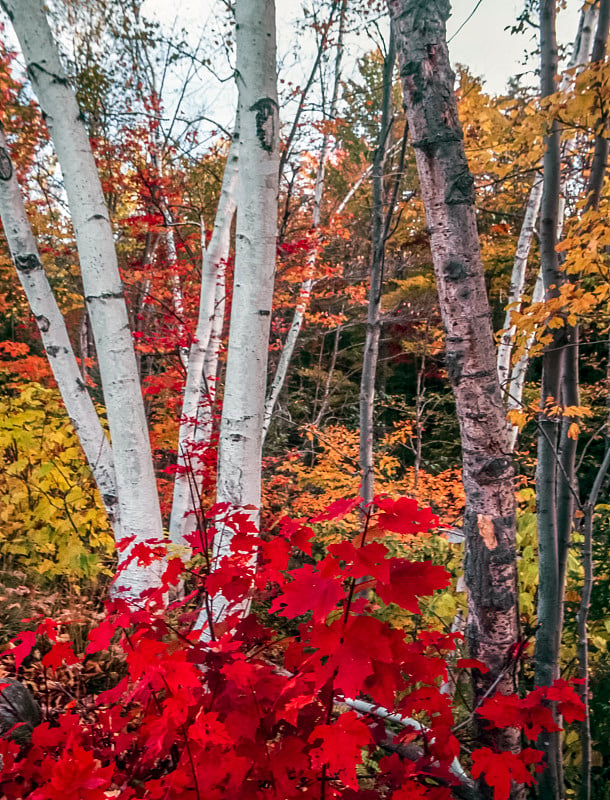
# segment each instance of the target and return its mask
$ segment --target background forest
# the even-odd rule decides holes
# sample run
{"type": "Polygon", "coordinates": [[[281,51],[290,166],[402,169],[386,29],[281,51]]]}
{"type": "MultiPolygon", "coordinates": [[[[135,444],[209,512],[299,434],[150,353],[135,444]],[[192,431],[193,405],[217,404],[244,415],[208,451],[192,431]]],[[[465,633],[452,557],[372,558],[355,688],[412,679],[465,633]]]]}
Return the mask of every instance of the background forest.
{"type": "Polygon", "coordinates": [[[450,798],[610,798],[610,690],[609,313],[608,142],[610,1],[567,1],[580,9],[571,41],[555,42],[556,2],[527,0],[512,29],[530,48],[528,65],[497,95],[464,65],[456,67],[455,94],[447,55],[447,2],[320,0],[304,4],[294,22],[294,52],[276,62],[273,0],[220,2],[212,25],[196,35],[157,23],[138,0],[1,0],[0,82],[0,568],[0,797],[10,800],[276,797],[450,798]]]}

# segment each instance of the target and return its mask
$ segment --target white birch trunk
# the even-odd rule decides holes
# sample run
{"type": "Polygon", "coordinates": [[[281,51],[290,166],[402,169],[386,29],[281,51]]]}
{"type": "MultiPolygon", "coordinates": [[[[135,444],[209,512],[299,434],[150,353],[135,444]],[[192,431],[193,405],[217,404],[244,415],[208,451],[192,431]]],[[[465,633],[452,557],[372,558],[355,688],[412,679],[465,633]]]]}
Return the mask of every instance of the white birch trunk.
{"type": "MultiPolygon", "coordinates": [[[[308,255],[304,281],[301,285],[292,323],[282,350],[272,385],[265,403],[262,437],[263,448],[271,422],[274,410],[284,385],[288,370],[300,331],[305,317],[314,283],[313,277],[318,250],[317,236],[308,255]]],[[[315,182],[312,218],[312,227],[314,231],[320,226],[322,201],[324,189],[326,163],[330,154],[331,145],[329,133],[324,131],[315,182]]],[[[346,4],[345,0],[342,3],[334,71],[334,82],[329,114],[331,120],[336,117],[343,52],[343,44],[346,4]]]]}
{"type": "MultiPolygon", "coordinates": [[[[237,0],[235,6],[236,28],[236,72],[239,91],[240,147],[238,178],[235,271],[224,396],[220,435],[217,501],[229,503],[229,510],[244,510],[259,524],[261,496],[261,436],[264,412],[268,347],[276,256],[279,144],[276,61],[275,10],[274,0],[237,0]]],[[[217,525],[218,531],[214,540],[214,564],[230,553],[230,546],[234,531],[229,523],[217,525]]],[[[221,595],[215,595],[212,609],[213,617],[216,621],[226,614],[227,602],[221,595]]]]}
{"type": "MultiPolygon", "coordinates": [[[[536,337],[537,328],[529,336],[525,348],[525,352],[513,367],[511,373],[509,382],[506,390],[507,400],[506,405],[507,411],[516,410],[521,410],[525,380],[529,363],[529,354],[536,337]]],[[[541,303],[544,299],[544,287],[541,273],[539,273],[535,286],[532,299],[532,303],[541,303]]],[[[519,433],[519,428],[509,424],[509,436],[511,451],[515,449],[519,433]]]]}
{"type": "Polygon", "coordinates": [[[5,137],[0,125],[0,218],[18,276],[39,329],[45,351],[67,412],[87,458],[115,535],[119,539],[121,534],[118,500],[112,452],[81,374],[68,334],[65,323],[42,265],[35,240],[28,220],[22,196],[11,161],[5,137]]]}
{"type": "MultiPolygon", "coordinates": [[[[113,449],[123,537],[135,537],[135,543],[162,538],[163,531],[149,438],[123,289],[119,274],[112,230],[98,173],[74,93],[68,84],[45,14],[42,0],[1,0],[12,21],[28,67],[28,72],[45,117],[60,163],[77,241],[85,298],[95,341],[113,449]]],[[[121,554],[123,568],[117,584],[123,596],[135,598],[158,582],[159,563],[143,567],[134,562],[125,564],[130,548],[121,554]]]]}
{"type": "Polygon", "coordinates": [[[529,197],[518,240],[513,266],[504,325],[499,347],[497,361],[498,377],[501,388],[506,389],[509,382],[511,371],[511,360],[516,330],[516,326],[511,323],[512,309],[522,302],[525,288],[526,272],[529,254],[542,198],[543,178],[541,173],[537,173],[529,197]]]}
{"type": "Polygon", "coordinates": [[[236,133],[227,160],[210,244],[205,248],[205,232],[202,224],[202,250],[203,254],[200,305],[197,326],[194,339],[190,349],[179,432],[177,466],[170,523],[170,538],[174,545],[183,546],[186,542],[185,536],[193,530],[194,521],[192,511],[201,482],[198,454],[202,445],[211,434],[211,426],[199,417],[207,418],[204,408],[208,410],[211,419],[210,375],[215,377],[224,315],[224,275],[226,262],[229,257],[231,226],[235,208],[235,193],[238,171],[238,134],[236,133]],[[199,446],[192,448],[194,441],[199,446]]]}
{"type": "Polygon", "coordinates": [[[180,343],[178,349],[180,360],[184,368],[188,370],[189,347],[185,344],[187,333],[184,321],[185,317],[184,312],[184,306],[182,289],[179,278],[176,272],[178,260],[176,247],[173,214],[165,207],[163,212],[166,222],[167,230],[165,234],[166,246],[168,258],[168,265],[170,269],[170,281],[172,296],[173,310],[177,319],[180,343]]]}
{"type": "MultiPolygon", "coordinates": [[[[500,385],[505,393],[507,411],[521,409],[524,385],[529,362],[529,353],[535,339],[535,331],[528,338],[524,354],[511,368],[511,364],[516,326],[510,324],[511,312],[507,310],[498,352],[498,374],[500,385]]],[[[542,174],[537,174],[528,202],[518,241],[512,272],[508,305],[521,303],[525,288],[525,275],[529,253],[542,198],[543,178],[542,174]]],[[[599,12],[599,6],[583,5],[579,20],[579,26],[568,68],[581,67],[590,60],[596,22],[599,12]]],[[[565,203],[562,186],[557,228],[557,241],[562,237],[565,203]]],[[[534,290],[532,302],[542,302],[544,295],[542,280],[539,274],[534,290]]],[[[518,427],[509,424],[509,437],[512,451],[516,447],[519,431],[518,427]]],[[[573,141],[566,141],[563,146],[566,151],[573,145],[573,141]]]]}

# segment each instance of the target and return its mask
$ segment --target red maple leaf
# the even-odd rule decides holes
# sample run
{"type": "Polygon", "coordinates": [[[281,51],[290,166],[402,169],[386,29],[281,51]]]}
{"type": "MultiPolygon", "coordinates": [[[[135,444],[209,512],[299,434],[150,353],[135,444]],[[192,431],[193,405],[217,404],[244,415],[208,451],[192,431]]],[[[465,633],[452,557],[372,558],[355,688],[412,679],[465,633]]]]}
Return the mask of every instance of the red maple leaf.
{"type": "Polygon", "coordinates": [[[362,749],[373,742],[370,730],[355,712],[351,711],[343,714],[332,724],[316,726],[309,737],[309,742],[314,743],[321,740],[321,743],[309,752],[313,769],[320,769],[323,765],[327,766],[330,773],[336,775],[347,786],[354,789],[358,789],[355,766],[362,763],[362,749]]]}
{"type": "Polygon", "coordinates": [[[494,789],[494,800],[508,800],[511,787],[511,781],[528,785],[537,783],[528,770],[527,765],[539,762],[543,756],[543,752],[530,749],[526,749],[517,755],[510,752],[495,753],[489,748],[484,747],[473,751],[472,756],[473,764],[471,774],[476,779],[483,776],[487,784],[494,789]]]}
{"type": "Polygon", "coordinates": [[[270,609],[272,613],[276,612],[281,616],[293,618],[312,611],[312,617],[314,621],[323,621],[336,606],[338,602],[344,595],[344,591],[340,582],[335,579],[325,578],[310,565],[306,564],[302,567],[289,573],[292,577],[292,581],[283,583],[281,594],[274,599],[270,609]]]}
{"type": "Polygon", "coordinates": [[[32,794],[32,800],[103,800],[107,797],[106,791],[110,786],[114,768],[113,764],[102,768],[100,762],[96,760],[91,752],[84,750],[80,745],[75,745],[64,751],[58,760],[49,756],[43,764],[42,771],[48,773],[48,780],[43,787],[32,794]]]}
{"type": "Polygon", "coordinates": [[[349,499],[339,499],[335,501],[328,506],[321,512],[309,520],[313,523],[325,521],[334,520],[340,520],[357,507],[363,501],[360,497],[349,499]]]}
{"type": "Polygon", "coordinates": [[[49,652],[45,654],[41,662],[43,666],[54,670],[63,665],[64,661],[68,665],[79,663],[80,659],[75,655],[70,642],[59,642],[53,646],[49,652]]]}
{"type": "Polygon", "coordinates": [[[0,656],[3,656],[9,654],[13,656],[15,660],[15,669],[19,669],[24,659],[29,656],[36,643],[36,632],[32,631],[23,631],[18,636],[11,640],[11,642],[14,646],[11,649],[3,651],[0,656]],[[14,645],[17,640],[21,640],[18,645],[14,645]]]}
{"type": "Polygon", "coordinates": [[[376,496],[373,501],[381,511],[377,516],[377,525],[381,530],[401,534],[412,535],[426,531],[438,525],[438,517],[432,513],[430,508],[419,508],[417,501],[408,497],[401,497],[395,500],[388,497],[376,496]]]}
{"type": "Polygon", "coordinates": [[[89,643],[86,649],[86,654],[92,654],[103,650],[107,650],[119,624],[109,619],[104,619],[98,626],[90,631],[87,636],[89,643]]]}
{"type": "Polygon", "coordinates": [[[389,582],[377,581],[376,592],[385,604],[394,603],[408,611],[415,613],[421,613],[417,597],[430,595],[436,590],[446,588],[450,578],[449,573],[441,565],[434,565],[431,561],[413,562],[401,559],[394,559],[391,565],[389,582]]]}
{"type": "Polygon", "coordinates": [[[569,682],[562,679],[556,679],[551,686],[546,691],[546,696],[548,700],[557,702],[559,710],[566,722],[581,721],[585,720],[585,710],[584,705],[569,682]]]}
{"type": "Polygon", "coordinates": [[[346,562],[345,574],[357,579],[369,576],[384,581],[389,581],[390,560],[386,558],[388,552],[386,546],[379,542],[374,542],[357,549],[352,542],[345,541],[340,543],[330,545],[328,549],[330,554],[336,558],[346,562]]]}

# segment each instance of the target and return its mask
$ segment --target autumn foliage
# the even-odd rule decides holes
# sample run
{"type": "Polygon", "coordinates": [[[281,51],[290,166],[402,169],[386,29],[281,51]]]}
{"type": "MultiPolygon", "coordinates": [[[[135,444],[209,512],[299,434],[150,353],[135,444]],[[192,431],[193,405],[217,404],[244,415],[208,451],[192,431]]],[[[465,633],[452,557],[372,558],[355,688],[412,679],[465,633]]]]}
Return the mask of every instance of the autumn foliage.
{"type": "MultiPolygon", "coordinates": [[[[48,643],[42,665],[49,677],[63,665],[103,657],[110,648],[122,653],[123,674],[109,690],[67,704],[62,713],[34,728],[31,743],[22,749],[11,740],[0,740],[2,790],[7,800],[101,800],[108,797],[188,800],[262,798],[449,798],[464,776],[450,693],[446,692],[448,665],[460,635],[440,632],[422,624],[418,599],[448,585],[449,574],[440,566],[389,555],[386,536],[416,537],[437,523],[435,516],[408,498],[379,497],[353,533],[348,522],[359,500],[339,500],[311,519],[282,518],[277,535],[261,544],[246,513],[233,514],[228,522],[237,530],[230,553],[212,573],[208,556],[217,525],[227,523],[225,508],[213,507],[191,538],[197,556],[185,569],[179,559],[170,559],[160,592],[165,594],[183,580],[188,592],[162,613],[159,593],[151,593],[136,610],[119,599],[108,603],[105,619],[89,633],[85,652],[78,655],[52,619],[25,620],[29,628],[13,640],[10,651],[18,671],[41,637],[48,643]],[[327,522],[343,526],[347,535],[316,560],[312,555],[315,525],[327,522]],[[194,609],[210,609],[213,596],[221,591],[234,611],[219,624],[194,609]],[[414,615],[413,635],[394,625],[386,610],[394,604],[414,615]],[[252,599],[256,611],[242,618],[245,597],[252,599]],[[383,719],[390,711],[397,726],[383,719]]],[[[552,688],[538,689],[525,697],[490,695],[475,712],[494,727],[518,726],[532,741],[540,731],[556,729],[548,703],[557,702],[566,721],[582,718],[582,707],[571,685],[561,680],[552,688]]],[[[536,781],[530,770],[540,764],[541,753],[530,746],[517,755],[481,747],[472,753],[472,775],[484,777],[498,800],[508,799],[511,780],[530,785],[536,781]]],[[[152,543],[150,551],[140,548],[138,558],[150,559],[161,545],[152,543]]],[[[457,668],[486,668],[463,658],[457,668]]]]}

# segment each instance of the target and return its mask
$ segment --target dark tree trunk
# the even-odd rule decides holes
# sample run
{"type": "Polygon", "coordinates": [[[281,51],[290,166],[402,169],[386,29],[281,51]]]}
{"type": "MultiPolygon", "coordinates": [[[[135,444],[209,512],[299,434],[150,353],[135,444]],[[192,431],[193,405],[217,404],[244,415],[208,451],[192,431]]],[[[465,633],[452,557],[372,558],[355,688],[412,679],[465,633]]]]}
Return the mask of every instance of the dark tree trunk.
{"type": "MultiPolygon", "coordinates": [[[[514,470],[496,367],[496,353],[477,230],[474,202],[474,182],[467,164],[447,48],[445,24],[451,10],[448,0],[388,0],[395,32],[407,116],[417,162],[446,337],[446,359],[460,424],[466,505],[463,523],[466,543],[465,570],[469,608],[467,635],[471,656],[482,660],[490,670],[485,676],[477,672],[474,677],[475,703],[493,686],[504,693],[513,691],[514,673],[511,667],[511,651],[519,637],[518,597],[516,564],[514,470]]],[[[511,729],[500,733],[484,733],[484,739],[494,737],[496,747],[518,751],[520,741],[517,732],[511,729]]]]}

